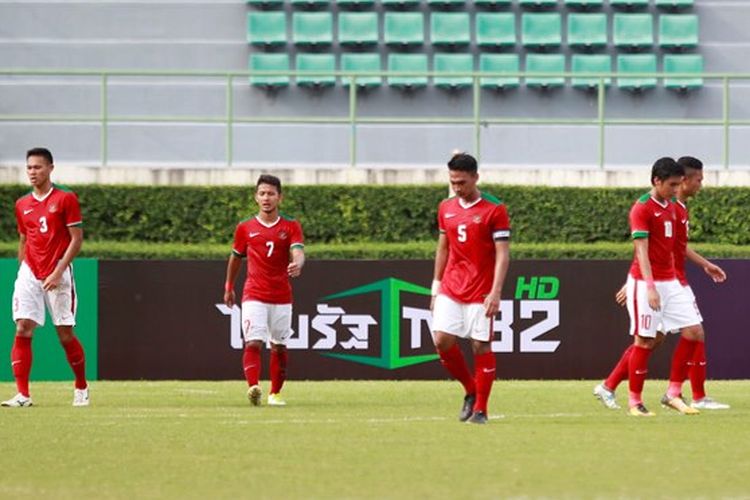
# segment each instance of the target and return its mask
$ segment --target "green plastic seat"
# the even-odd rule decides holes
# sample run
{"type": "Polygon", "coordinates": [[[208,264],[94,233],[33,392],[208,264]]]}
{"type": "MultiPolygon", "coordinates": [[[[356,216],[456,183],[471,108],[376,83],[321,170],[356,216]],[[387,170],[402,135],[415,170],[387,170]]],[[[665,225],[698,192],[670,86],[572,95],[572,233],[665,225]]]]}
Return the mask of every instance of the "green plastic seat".
{"type": "Polygon", "coordinates": [[[332,30],[333,22],[331,12],[295,12],[292,19],[293,31],[293,40],[295,45],[312,46],[323,46],[330,45],[333,40],[333,34],[332,30]]]}
{"type": "Polygon", "coordinates": [[[525,47],[532,49],[548,49],[556,47],[561,44],[561,15],[557,13],[524,13],[522,16],[522,42],[525,47]]]}
{"type": "MultiPolygon", "coordinates": [[[[562,54],[527,54],[525,72],[551,72],[560,73],[565,72],[565,56],[562,54]]],[[[555,88],[564,86],[566,80],[561,76],[527,76],[525,82],[528,87],[537,88],[555,88]]]]}
{"type": "Polygon", "coordinates": [[[414,46],[423,44],[424,40],[424,20],[421,12],[386,12],[384,19],[384,40],[387,45],[414,46]]]}
{"type": "MultiPolygon", "coordinates": [[[[683,54],[679,55],[673,54],[668,54],[664,56],[664,73],[702,73],[704,68],[704,63],[703,56],[699,54],[683,54]]],[[[685,91],[698,89],[703,87],[703,78],[699,76],[690,78],[680,77],[665,77],[664,85],[666,89],[685,91]]]]}
{"type": "MultiPolygon", "coordinates": [[[[481,53],[479,61],[479,71],[483,73],[518,73],[520,70],[519,57],[517,54],[497,54],[481,53]]],[[[497,89],[505,89],[518,87],[521,79],[517,76],[488,76],[480,78],[480,84],[482,88],[497,89]]]]}
{"type": "Polygon", "coordinates": [[[629,10],[644,9],[648,8],[650,0],[610,0],[610,5],[614,8],[625,9],[629,10]]]}
{"type": "Polygon", "coordinates": [[[469,13],[453,13],[437,12],[431,14],[431,41],[433,45],[442,46],[452,46],[467,45],[471,42],[469,13]]]}
{"type": "Polygon", "coordinates": [[[336,71],[335,56],[332,54],[322,54],[300,53],[296,55],[296,70],[305,73],[297,76],[296,83],[300,86],[334,86],[336,78],[332,73],[336,71]]]}
{"type": "Polygon", "coordinates": [[[607,15],[603,13],[572,13],[568,15],[568,43],[572,48],[589,50],[598,49],[606,46],[608,40],[607,15]]]}
{"type": "MultiPolygon", "coordinates": [[[[655,73],[657,70],[657,64],[656,55],[652,54],[624,54],[617,57],[617,70],[619,74],[648,73],[655,73]]],[[[637,91],[655,88],[657,84],[657,77],[628,77],[618,76],[618,88],[637,91]]]]}
{"type": "Polygon", "coordinates": [[[669,50],[682,50],[691,48],[695,48],[698,44],[699,32],[699,23],[697,15],[687,14],[664,14],[659,17],[659,44],[661,48],[669,50]]]}
{"type": "Polygon", "coordinates": [[[653,31],[653,17],[649,14],[615,14],[613,24],[613,40],[616,47],[624,49],[637,50],[651,48],[654,42],[653,31]]]}
{"type": "Polygon", "coordinates": [[[470,73],[474,71],[473,54],[435,53],[433,61],[433,71],[438,73],[434,78],[434,83],[436,87],[456,89],[468,87],[474,84],[472,76],[447,76],[447,74],[454,73],[470,73]]]}
{"type": "Polygon", "coordinates": [[[291,6],[298,8],[317,8],[330,7],[330,0],[291,0],[291,6]]]}
{"type": "Polygon", "coordinates": [[[338,18],[338,40],[341,45],[360,46],[377,44],[379,39],[378,22],[378,16],[376,12],[340,12],[338,18]]]}
{"type": "Polygon", "coordinates": [[[374,6],[375,2],[374,0],[336,0],[336,4],[343,9],[351,9],[362,8],[370,8],[374,6]]]}
{"type": "Polygon", "coordinates": [[[478,12],[475,16],[476,27],[475,31],[477,45],[481,47],[495,47],[499,48],[516,46],[516,39],[515,16],[512,12],[502,13],[478,12]]]}
{"type": "Polygon", "coordinates": [[[284,87],[289,85],[289,77],[286,75],[260,76],[251,75],[255,71],[283,71],[288,72],[290,68],[289,61],[289,55],[286,53],[254,53],[249,56],[249,70],[251,73],[249,80],[251,85],[265,87],[284,87]]]}
{"type": "Polygon", "coordinates": [[[484,8],[496,8],[507,7],[511,5],[512,1],[510,0],[475,0],[474,3],[477,7],[484,8]]]}
{"type": "MultiPolygon", "coordinates": [[[[612,61],[610,55],[606,54],[574,54],[571,59],[571,72],[576,73],[612,73],[612,61]]],[[[574,77],[572,79],[571,84],[574,88],[593,89],[599,88],[600,78],[590,77],[574,77]]],[[[607,77],[603,79],[606,88],[611,84],[611,78],[607,77]]]]}
{"type": "Polygon", "coordinates": [[[694,0],[655,0],[655,5],[657,8],[670,10],[685,9],[692,7],[694,3],[694,0]]]}
{"type": "MultiPolygon", "coordinates": [[[[410,71],[417,72],[428,72],[428,62],[426,54],[409,54],[391,53],[388,57],[388,72],[406,72],[410,71]]],[[[426,86],[429,78],[425,75],[409,75],[407,76],[388,76],[388,84],[393,87],[410,88],[417,88],[426,86]]]]}
{"type": "MultiPolygon", "coordinates": [[[[345,53],[341,55],[341,71],[360,72],[378,72],[382,70],[380,53],[345,53]]],[[[382,76],[362,76],[356,78],[356,83],[357,87],[379,87],[382,83],[382,76]]],[[[346,87],[350,86],[351,82],[350,78],[342,77],[342,85],[346,87]]]]}
{"type": "Polygon", "coordinates": [[[466,5],[466,0],[427,0],[428,6],[432,8],[441,8],[446,7],[444,8],[461,7],[466,5]]]}
{"type": "Polygon", "coordinates": [[[519,5],[524,8],[540,9],[543,8],[552,8],[558,6],[558,0],[519,0],[519,5]]]}
{"type": "Polygon", "coordinates": [[[386,8],[410,8],[415,7],[420,5],[421,0],[380,0],[382,5],[386,8]]]}
{"type": "Polygon", "coordinates": [[[247,4],[255,7],[266,8],[275,7],[279,7],[283,5],[283,0],[246,0],[247,4]]]}
{"type": "Polygon", "coordinates": [[[565,0],[565,6],[569,8],[574,9],[582,10],[599,8],[603,6],[604,0],[565,0]]]}
{"type": "Polygon", "coordinates": [[[266,46],[286,44],[286,18],[284,12],[249,12],[247,18],[247,38],[249,43],[253,45],[264,45],[266,46]]]}

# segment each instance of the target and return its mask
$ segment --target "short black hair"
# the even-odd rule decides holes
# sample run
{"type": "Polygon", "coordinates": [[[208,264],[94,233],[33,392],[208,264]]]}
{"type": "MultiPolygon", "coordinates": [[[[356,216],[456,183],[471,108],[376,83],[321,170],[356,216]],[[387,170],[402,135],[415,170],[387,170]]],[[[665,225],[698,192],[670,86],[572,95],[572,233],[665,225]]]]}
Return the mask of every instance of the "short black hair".
{"type": "Polygon", "coordinates": [[[688,156],[683,156],[676,161],[685,168],[683,169],[702,170],[703,168],[703,163],[698,159],[694,157],[688,156]]]}
{"type": "Polygon", "coordinates": [[[46,148],[40,147],[34,147],[36,148],[29,149],[26,154],[26,159],[32,156],[40,156],[46,159],[49,164],[54,164],[52,153],[46,148]]]}
{"type": "Polygon", "coordinates": [[[671,157],[661,157],[653,165],[651,175],[651,182],[653,186],[656,178],[663,181],[671,177],[677,176],[681,177],[685,175],[685,171],[684,167],[671,157]]]}
{"type": "Polygon", "coordinates": [[[259,176],[256,185],[256,193],[258,188],[262,184],[267,184],[276,187],[278,193],[281,194],[282,192],[281,180],[277,177],[272,175],[267,174],[263,174],[259,176]]]}
{"type": "Polygon", "coordinates": [[[478,165],[476,159],[472,156],[466,153],[457,153],[452,156],[447,165],[448,165],[449,170],[476,173],[478,170],[478,165]]]}

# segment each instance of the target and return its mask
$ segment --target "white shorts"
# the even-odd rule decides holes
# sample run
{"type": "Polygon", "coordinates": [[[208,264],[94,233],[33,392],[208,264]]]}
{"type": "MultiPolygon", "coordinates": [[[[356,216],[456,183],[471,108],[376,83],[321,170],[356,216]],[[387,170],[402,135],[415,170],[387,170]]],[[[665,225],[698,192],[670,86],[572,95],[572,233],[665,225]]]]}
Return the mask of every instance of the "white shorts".
{"type": "Polygon", "coordinates": [[[457,302],[445,295],[440,294],[435,297],[432,327],[435,332],[442,332],[459,337],[472,339],[485,342],[490,341],[493,332],[494,318],[486,318],[484,305],[475,303],[467,304],[457,302]]]}
{"type": "Polygon", "coordinates": [[[661,306],[660,312],[652,310],[648,303],[646,282],[628,276],[626,285],[627,307],[630,319],[630,335],[637,335],[648,338],[655,338],[657,331],[668,332],[678,332],[683,328],[700,324],[702,320],[695,304],[695,299],[688,287],[684,287],[676,280],[654,282],[660,298],[661,306]]]}
{"type": "Polygon", "coordinates": [[[27,264],[23,262],[19,268],[14,288],[12,307],[13,311],[13,322],[23,319],[29,319],[43,327],[45,323],[45,305],[50,314],[53,324],[57,326],[75,326],[75,317],[77,306],[77,297],[73,277],[72,266],[68,266],[63,273],[60,283],[56,288],[45,292],[42,287],[43,281],[36,278],[27,264]]]}
{"type": "Polygon", "coordinates": [[[246,342],[259,340],[265,343],[270,342],[274,344],[284,345],[294,332],[291,327],[292,321],[292,304],[269,304],[257,301],[242,302],[241,312],[243,337],[246,342]]]}

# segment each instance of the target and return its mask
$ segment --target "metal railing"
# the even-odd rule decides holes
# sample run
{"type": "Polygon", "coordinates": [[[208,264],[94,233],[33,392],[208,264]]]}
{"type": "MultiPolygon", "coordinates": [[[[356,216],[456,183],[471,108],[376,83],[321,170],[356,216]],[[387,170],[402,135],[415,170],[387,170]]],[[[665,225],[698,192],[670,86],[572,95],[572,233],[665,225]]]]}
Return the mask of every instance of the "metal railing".
{"type": "Polygon", "coordinates": [[[472,125],[474,130],[474,152],[481,157],[481,127],[491,125],[573,125],[598,127],[598,164],[601,169],[605,167],[605,131],[607,126],[669,125],[678,126],[710,126],[723,127],[723,167],[729,169],[731,140],[730,127],[750,124],[750,119],[732,119],[730,115],[730,81],[750,80],[750,73],[601,73],[543,72],[539,73],[515,72],[492,73],[488,72],[447,73],[443,72],[368,72],[280,71],[230,72],[208,71],[64,70],[0,69],[0,77],[98,77],[100,89],[100,113],[87,115],[57,114],[0,114],[0,122],[91,122],[100,124],[101,164],[105,167],[109,162],[108,145],[108,124],[145,122],[162,123],[223,123],[226,129],[225,155],[227,167],[233,164],[234,124],[312,124],[319,123],[350,124],[349,151],[349,164],[356,168],[357,148],[357,126],[363,124],[445,124],[472,125]],[[556,78],[597,79],[597,115],[593,118],[484,117],[481,113],[482,80],[486,78],[556,78]],[[358,95],[357,78],[374,77],[386,77],[471,78],[472,104],[473,112],[471,117],[371,117],[358,115],[358,95]],[[722,107],[721,118],[667,118],[607,118],[606,113],[606,92],[607,82],[618,78],[631,79],[649,78],[677,80],[703,79],[720,81],[722,89],[722,107]],[[113,115],[108,110],[109,82],[114,77],[181,77],[215,79],[226,79],[225,93],[226,107],[224,116],[113,115]],[[280,77],[292,78],[300,76],[311,77],[331,76],[349,81],[349,116],[236,116],[234,80],[255,77],[280,77]]]}

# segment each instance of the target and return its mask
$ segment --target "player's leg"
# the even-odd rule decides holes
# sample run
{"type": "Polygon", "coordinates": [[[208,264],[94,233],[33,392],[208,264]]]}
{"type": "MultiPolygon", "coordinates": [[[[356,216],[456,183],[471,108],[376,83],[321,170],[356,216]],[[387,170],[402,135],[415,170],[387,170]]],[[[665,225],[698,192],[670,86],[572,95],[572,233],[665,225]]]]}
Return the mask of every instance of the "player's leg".
{"type": "Polygon", "coordinates": [[[486,318],[484,304],[468,304],[463,306],[465,316],[470,334],[474,364],[474,383],[476,390],[476,399],[469,422],[482,424],[487,422],[488,408],[488,403],[493,383],[496,377],[496,360],[491,348],[494,318],[486,318]]]}
{"type": "MultiPolygon", "coordinates": [[[[651,412],[647,410],[642,400],[642,393],[648,371],[648,362],[656,342],[658,326],[661,322],[661,315],[659,311],[652,310],[648,302],[646,282],[639,280],[635,280],[629,277],[628,282],[629,294],[631,298],[628,302],[628,310],[630,321],[630,334],[635,338],[628,365],[629,393],[629,413],[634,416],[654,416],[651,412]]],[[[657,286],[657,291],[662,295],[657,286]]]]}
{"type": "Polygon", "coordinates": [[[286,344],[287,340],[292,334],[292,304],[280,304],[272,306],[270,321],[270,338],[271,342],[270,361],[270,369],[271,387],[268,398],[268,404],[274,406],[283,406],[287,403],[281,398],[280,393],[286,378],[288,355],[286,344]]]}
{"type": "Polygon", "coordinates": [[[262,391],[259,385],[259,380],[262,366],[261,359],[261,348],[267,341],[269,337],[268,317],[270,305],[255,301],[247,301],[242,303],[242,327],[244,346],[242,361],[244,374],[248,385],[248,399],[253,406],[259,406],[261,402],[262,391]]]}
{"type": "Polygon", "coordinates": [[[433,329],[434,333],[433,340],[442,365],[450,375],[461,383],[464,389],[465,393],[459,420],[465,421],[471,416],[476,397],[476,391],[474,379],[470,373],[458,344],[457,339],[468,335],[462,304],[456,302],[444,295],[439,294],[435,299],[433,311],[433,329]]]}
{"type": "Polygon", "coordinates": [[[11,360],[12,370],[16,381],[17,393],[13,398],[3,401],[0,405],[11,407],[20,407],[32,405],[29,388],[29,379],[32,362],[32,337],[34,329],[38,325],[43,326],[45,321],[44,298],[41,282],[36,279],[26,264],[22,263],[19,269],[15,283],[12,304],[13,319],[16,325],[14,344],[11,351],[11,360]]]}

